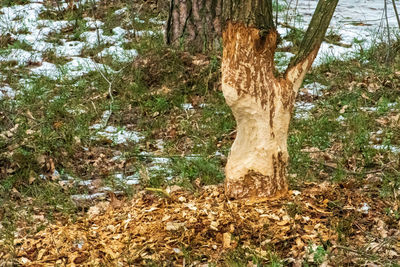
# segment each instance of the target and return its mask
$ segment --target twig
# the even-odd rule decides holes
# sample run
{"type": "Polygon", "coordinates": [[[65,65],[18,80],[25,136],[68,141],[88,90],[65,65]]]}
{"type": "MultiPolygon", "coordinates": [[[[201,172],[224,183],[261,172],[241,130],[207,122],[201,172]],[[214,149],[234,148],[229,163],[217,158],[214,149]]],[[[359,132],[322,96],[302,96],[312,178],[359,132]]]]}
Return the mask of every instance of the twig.
{"type": "MultiPolygon", "coordinates": [[[[96,70],[100,73],[104,80],[109,84],[108,91],[108,95],[109,95],[111,100],[110,103],[109,109],[109,113],[105,119],[103,121],[103,125],[101,126],[105,127],[107,125],[108,121],[111,116],[112,112],[112,106],[114,102],[114,98],[112,94],[112,87],[113,83],[115,80],[117,75],[115,75],[111,81],[109,80],[98,66],[96,63],[95,66],[96,70]]],[[[114,73],[114,74],[118,74],[129,65],[126,65],[119,70],[114,73]]]]}

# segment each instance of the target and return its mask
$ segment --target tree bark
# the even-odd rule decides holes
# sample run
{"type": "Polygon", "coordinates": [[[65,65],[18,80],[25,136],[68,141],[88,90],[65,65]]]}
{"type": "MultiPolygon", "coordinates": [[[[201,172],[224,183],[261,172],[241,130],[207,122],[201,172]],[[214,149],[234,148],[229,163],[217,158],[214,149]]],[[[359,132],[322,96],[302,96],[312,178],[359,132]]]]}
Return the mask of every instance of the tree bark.
{"type": "Polygon", "coordinates": [[[221,22],[222,14],[222,0],[171,0],[170,5],[169,15],[166,26],[165,37],[166,43],[173,46],[182,47],[193,52],[203,52],[209,50],[220,48],[220,38],[222,30],[221,22]]]}
{"type": "Polygon", "coordinates": [[[231,198],[249,198],[278,197],[286,193],[288,189],[286,173],[286,169],[288,162],[287,141],[290,119],[297,93],[306,73],[310,68],[316,56],[337,4],[338,0],[320,0],[300,47],[298,54],[292,59],[286,71],[282,77],[275,77],[274,55],[277,44],[278,36],[272,17],[272,0],[225,0],[224,5],[223,55],[222,64],[222,89],[227,103],[231,108],[237,123],[237,135],[230,152],[225,170],[226,174],[225,187],[226,195],[231,198]]]}

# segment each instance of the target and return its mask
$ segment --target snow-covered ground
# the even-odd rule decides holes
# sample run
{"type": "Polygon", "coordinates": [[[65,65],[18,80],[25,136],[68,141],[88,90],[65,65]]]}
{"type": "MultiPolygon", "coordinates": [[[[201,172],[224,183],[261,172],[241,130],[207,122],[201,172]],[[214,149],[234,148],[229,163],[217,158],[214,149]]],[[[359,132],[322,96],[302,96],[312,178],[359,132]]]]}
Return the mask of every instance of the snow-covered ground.
{"type": "MultiPolygon", "coordinates": [[[[338,4],[330,24],[327,34],[334,34],[340,36],[340,42],[351,47],[344,47],[323,42],[321,46],[320,51],[313,65],[318,65],[330,58],[343,58],[350,57],[362,47],[365,48],[376,42],[387,40],[387,32],[385,15],[384,10],[384,1],[380,0],[340,0],[338,4]]],[[[300,0],[296,1],[286,1],[291,3],[289,12],[285,11],[281,15],[281,22],[285,22],[291,25],[299,28],[306,29],[311,19],[318,1],[319,0],[300,0]],[[285,21],[286,16],[289,20],[285,21]]],[[[394,10],[391,1],[387,1],[387,10],[389,26],[392,33],[399,30],[394,10]]],[[[283,37],[291,30],[278,26],[278,30],[283,37]]]]}
{"type": "MultiPolygon", "coordinates": [[[[21,5],[16,5],[9,7],[4,7],[0,9],[0,35],[5,36],[9,36],[12,40],[17,40],[32,47],[29,51],[21,48],[5,49],[0,52],[0,62],[16,62],[19,67],[26,66],[34,64],[36,66],[28,69],[33,76],[46,76],[53,80],[62,79],[71,79],[79,77],[93,71],[100,71],[104,70],[108,73],[114,72],[110,67],[99,63],[90,58],[85,57],[81,55],[84,48],[93,48],[101,44],[110,45],[102,51],[98,53],[98,57],[111,56],[114,61],[124,63],[131,61],[137,56],[137,51],[133,49],[129,50],[124,50],[121,45],[129,41],[124,37],[128,34],[128,31],[120,27],[113,28],[112,35],[105,35],[102,27],[104,23],[88,17],[85,19],[87,27],[90,31],[84,32],[79,36],[82,41],[69,41],[66,39],[62,39],[56,44],[48,41],[50,34],[59,33],[64,29],[73,26],[73,21],[60,20],[60,21],[41,19],[40,14],[46,11],[46,7],[42,1],[31,1],[32,3],[21,5]],[[61,65],[56,65],[44,60],[43,54],[52,50],[57,57],[64,57],[71,61],[61,65]]],[[[8,85],[2,86],[0,98],[6,95],[12,98],[15,94],[16,88],[12,88],[8,85]]],[[[67,3],[60,3],[62,8],[67,8],[67,3]]],[[[81,4],[87,1],[80,1],[81,4]]]]}

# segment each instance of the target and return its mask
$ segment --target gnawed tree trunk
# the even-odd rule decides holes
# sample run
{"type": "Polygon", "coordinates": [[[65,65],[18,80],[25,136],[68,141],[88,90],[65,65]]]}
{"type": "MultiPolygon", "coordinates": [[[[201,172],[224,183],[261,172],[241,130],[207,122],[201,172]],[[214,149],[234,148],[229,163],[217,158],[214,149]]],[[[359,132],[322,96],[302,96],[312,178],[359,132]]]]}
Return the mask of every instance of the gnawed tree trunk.
{"type": "Polygon", "coordinates": [[[278,36],[272,17],[272,0],[224,0],[224,16],[225,24],[223,32],[222,89],[227,103],[231,108],[237,122],[237,135],[231,150],[226,167],[226,174],[225,187],[227,196],[232,198],[257,197],[278,197],[288,191],[286,169],[288,161],[287,141],[290,119],[297,93],[306,73],[310,68],[316,56],[337,4],[338,0],[320,0],[300,47],[298,54],[292,59],[285,73],[280,77],[275,77],[274,55],[277,44],[278,36]]]}
{"type": "Polygon", "coordinates": [[[195,52],[203,52],[207,50],[216,49],[220,46],[220,38],[222,30],[221,24],[222,4],[222,0],[171,0],[169,15],[166,27],[165,35],[166,43],[175,46],[182,46],[186,49],[195,52]]]}

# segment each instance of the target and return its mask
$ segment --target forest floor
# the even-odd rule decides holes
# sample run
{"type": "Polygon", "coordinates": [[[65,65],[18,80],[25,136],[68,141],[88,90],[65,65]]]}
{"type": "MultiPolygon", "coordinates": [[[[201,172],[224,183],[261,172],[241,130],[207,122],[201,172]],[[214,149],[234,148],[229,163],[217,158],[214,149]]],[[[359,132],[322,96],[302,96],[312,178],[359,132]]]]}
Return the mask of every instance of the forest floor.
{"type": "MultiPolygon", "coordinates": [[[[230,147],[235,137],[235,122],[220,89],[220,50],[210,55],[194,54],[164,46],[162,33],[167,7],[160,1],[135,2],[129,1],[81,1],[73,6],[57,1],[0,0],[0,265],[129,265],[280,266],[284,265],[309,266],[367,265],[398,266],[400,259],[400,58],[400,43],[394,34],[390,46],[369,31],[375,42],[355,38],[344,57],[330,52],[337,48],[342,50],[350,40],[338,28],[339,18],[328,33],[331,44],[324,43],[318,62],[307,76],[298,96],[288,142],[290,157],[289,173],[290,193],[282,199],[265,201],[230,201],[225,198],[221,184],[224,178],[223,170],[230,147]]],[[[279,26],[283,39],[280,50],[295,49],[303,31],[279,26]]],[[[277,69],[282,71],[291,55],[287,52],[278,52],[276,58],[277,69]]],[[[286,7],[279,7],[283,22],[287,16],[286,7]]],[[[349,27],[361,26],[352,22],[349,27]]]]}

